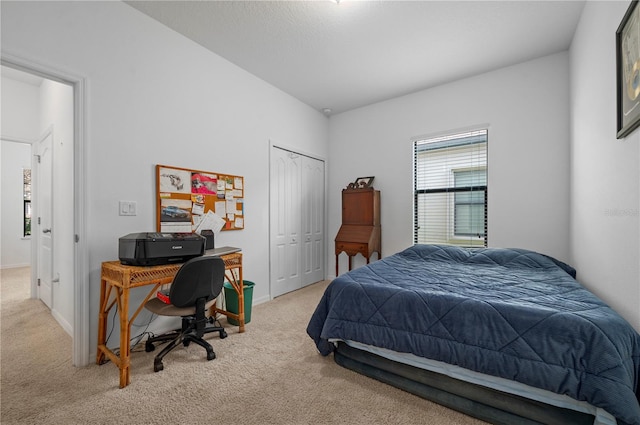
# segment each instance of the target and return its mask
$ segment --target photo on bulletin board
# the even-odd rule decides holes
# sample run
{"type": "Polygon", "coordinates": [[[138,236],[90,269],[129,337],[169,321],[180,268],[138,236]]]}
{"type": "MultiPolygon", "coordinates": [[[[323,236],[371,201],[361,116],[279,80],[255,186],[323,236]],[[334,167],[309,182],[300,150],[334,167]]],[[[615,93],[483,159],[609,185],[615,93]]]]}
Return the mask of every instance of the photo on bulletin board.
{"type": "Polygon", "coordinates": [[[190,180],[190,172],[186,170],[174,169],[176,168],[158,167],[159,192],[172,193],[182,193],[186,194],[191,193],[190,180]]]}
{"type": "Polygon", "coordinates": [[[244,228],[244,178],[241,176],[162,165],[156,165],[157,201],[157,232],[199,233],[203,230],[211,230],[215,232],[230,230],[239,230],[244,228]]]}

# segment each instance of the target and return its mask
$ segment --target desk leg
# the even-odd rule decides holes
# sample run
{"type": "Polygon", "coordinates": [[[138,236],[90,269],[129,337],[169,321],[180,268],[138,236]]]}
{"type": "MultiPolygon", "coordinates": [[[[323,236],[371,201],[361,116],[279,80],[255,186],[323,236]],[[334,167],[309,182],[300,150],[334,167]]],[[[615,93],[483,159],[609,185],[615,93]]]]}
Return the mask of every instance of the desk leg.
{"type": "Polygon", "coordinates": [[[130,348],[129,321],[128,317],[129,311],[129,290],[118,290],[120,321],[120,388],[125,388],[130,382],[130,348]]]}
{"type": "Polygon", "coordinates": [[[245,322],[244,293],[243,282],[240,278],[239,285],[238,299],[239,321],[239,333],[245,332],[245,322]]]}
{"type": "MultiPolygon", "coordinates": [[[[245,324],[244,291],[242,268],[241,267],[236,269],[227,270],[228,273],[224,273],[226,278],[236,292],[238,299],[238,314],[237,312],[238,319],[237,319],[239,326],[239,333],[245,332],[245,324]],[[237,275],[235,274],[237,269],[237,275]]],[[[223,314],[227,311],[220,310],[223,314]]]]}
{"type": "Polygon", "coordinates": [[[239,300],[239,333],[245,332],[245,308],[244,293],[243,274],[243,270],[241,266],[238,270],[239,280],[238,284],[239,288],[239,296],[238,294],[239,300]]]}
{"type": "Polygon", "coordinates": [[[98,322],[98,347],[96,357],[96,364],[101,365],[105,360],[105,353],[99,346],[106,344],[106,339],[107,319],[108,311],[105,311],[106,305],[106,289],[107,283],[103,278],[101,281],[100,294],[99,309],[100,307],[98,322]]]}

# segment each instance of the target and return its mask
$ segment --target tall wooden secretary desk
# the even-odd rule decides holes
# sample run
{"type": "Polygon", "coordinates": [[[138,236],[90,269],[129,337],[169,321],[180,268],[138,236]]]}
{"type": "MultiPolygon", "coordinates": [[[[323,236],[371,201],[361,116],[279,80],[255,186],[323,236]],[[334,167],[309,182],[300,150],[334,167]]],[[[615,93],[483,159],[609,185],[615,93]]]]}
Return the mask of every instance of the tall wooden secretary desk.
{"type": "Polygon", "coordinates": [[[377,252],[379,259],[381,255],[380,197],[380,192],[371,187],[364,188],[348,188],[342,190],[342,224],[335,239],[336,271],[336,277],[339,273],[339,254],[345,252],[348,256],[349,271],[352,267],[352,257],[360,253],[365,257],[368,264],[373,253],[377,252]]]}

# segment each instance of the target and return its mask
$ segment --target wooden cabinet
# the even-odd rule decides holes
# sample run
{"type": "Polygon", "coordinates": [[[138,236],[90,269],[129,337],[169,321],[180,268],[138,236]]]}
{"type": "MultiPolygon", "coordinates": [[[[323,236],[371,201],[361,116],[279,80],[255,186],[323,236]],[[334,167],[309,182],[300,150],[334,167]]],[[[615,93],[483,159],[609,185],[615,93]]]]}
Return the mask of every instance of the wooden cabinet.
{"type": "Polygon", "coordinates": [[[359,189],[343,189],[342,194],[342,224],[335,240],[336,270],[336,277],[339,273],[339,254],[345,252],[348,256],[349,271],[352,267],[352,257],[360,253],[365,257],[368,264],[373,253],[377,252],[379,259],[381,255],[380,203],[380,192],[370,187],[359,189]]]}

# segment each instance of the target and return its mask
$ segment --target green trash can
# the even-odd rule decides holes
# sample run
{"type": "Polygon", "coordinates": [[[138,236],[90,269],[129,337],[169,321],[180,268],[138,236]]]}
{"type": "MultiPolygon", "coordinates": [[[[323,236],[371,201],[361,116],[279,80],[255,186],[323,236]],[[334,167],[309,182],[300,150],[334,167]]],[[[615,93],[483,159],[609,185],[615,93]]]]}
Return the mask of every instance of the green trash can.
{"type": "MultiPolygon", "coordinates": [[[[237,292],[229,282],[224,282],[223,287],[224,287],[224,291],[226,310],[232,313],[239,314],[239,302],[237,292]]],[[[252,293],[255,283],[247,280],[243,280],[244,294],[244,304],[245,324],[249,323],[251,319],[252,293]]],[[[226,320],[233,325],[239,325],[239,321],[229,317],[226,320]]]]}

